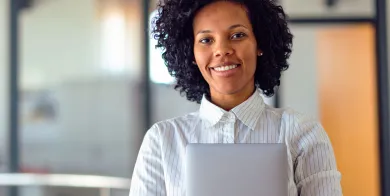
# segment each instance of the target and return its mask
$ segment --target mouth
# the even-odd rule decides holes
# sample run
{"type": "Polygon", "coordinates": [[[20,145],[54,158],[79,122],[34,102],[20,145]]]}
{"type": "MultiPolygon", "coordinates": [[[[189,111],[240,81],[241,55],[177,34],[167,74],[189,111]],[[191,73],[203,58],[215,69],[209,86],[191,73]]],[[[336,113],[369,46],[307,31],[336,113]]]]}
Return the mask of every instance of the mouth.
{"type": "Polygon", "coordinates": [[[223,72],[235,69],[240,66],[242,65],[240,64],[233,64],[231,65],[226,65],[213,67],[209,68],[211,69],[218,72],[223,72]]]}
{"type": "Polygon", "coordinates": [[[220,66],[210,67],[211,75],[213,76],[225,78],[229,78],[235,76],[240,70],[241,64],[225,64],[220,66]]]}

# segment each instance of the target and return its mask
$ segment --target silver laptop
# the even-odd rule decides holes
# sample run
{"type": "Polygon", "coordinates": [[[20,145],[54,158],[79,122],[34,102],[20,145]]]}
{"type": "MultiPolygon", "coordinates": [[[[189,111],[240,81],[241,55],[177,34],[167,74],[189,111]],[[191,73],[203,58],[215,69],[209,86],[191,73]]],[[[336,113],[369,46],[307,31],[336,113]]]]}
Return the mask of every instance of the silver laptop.
{"type": "Polygon", "coordinates": [[[189,144],[186,148],[186,169],[185,180],[187,196],[287,196],[288,186],[288,174],[287,153],[285,144],[189,144]]]}

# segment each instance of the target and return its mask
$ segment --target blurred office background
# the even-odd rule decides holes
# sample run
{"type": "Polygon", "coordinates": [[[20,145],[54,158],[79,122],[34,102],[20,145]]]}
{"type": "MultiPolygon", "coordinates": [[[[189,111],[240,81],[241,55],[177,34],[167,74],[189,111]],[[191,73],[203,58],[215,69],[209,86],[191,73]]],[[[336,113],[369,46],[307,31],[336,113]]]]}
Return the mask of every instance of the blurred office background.
{"type": "MultiPolygon", "coordinates": [[[[39,174],[70,174],[93,177],[116,177],[104,179],[108,183],[114,180],[125,180],[131,177],[134,164],[143,135],[153,123],[197,110],[199,105],[189,102],[173,89],[174,80],[168,75],[159,51],[154,48],[155,41],[145,31],[148,19],[155,14],[156,0],[148,2],[140,0],[0,0],[0,183],[17,180],[6,177],[16,165],[18,173],[39,174]],[[19,1],[17,20],[12,20],[12,5],[19,1]],[[11,22],[18,22],[18,34],[13,34],[11,22]],[[12,43],[17,44],[17,53],[11,51],[12,43]],[[12,75],[11,68],[17,65],[17,74],[12,75]],[[17,112],[10,110],[11,106],[18,106],[17,112]],[[18,99],[13,100],[16,91],[18,99]],[[12,118],[17,113],[18,119],[12,118]]],[[[390,139],[382,137],[388,135],[390,131],[384,119],[388,117],[388,101],[387,88],[387,74],[380,71],[387,70],[387,54],[380,53],[387,50],[385,41],[390,39],[390,30],[385,31],[384,2],[380,0],[280,0],[290,17],[291,30],[295,36],[290,68],[283,74],[281,86],[276,96],[266,99],[267,103],[276,107],[290,107],[320,119],[331,139],[342,176],[343,191],[346,196],[370,196],[389,195],[389,166],[390,149],[385,149],[390,139]]],[[[0,196],[51,196],[128,195],[126,187],[105,192],[98,188],[55,186],[37,186],[32,183],[15,189],[10,186],[0,186],[0,196]]],[[[386,10],[390,10],[389,2],[386,10]]]]}

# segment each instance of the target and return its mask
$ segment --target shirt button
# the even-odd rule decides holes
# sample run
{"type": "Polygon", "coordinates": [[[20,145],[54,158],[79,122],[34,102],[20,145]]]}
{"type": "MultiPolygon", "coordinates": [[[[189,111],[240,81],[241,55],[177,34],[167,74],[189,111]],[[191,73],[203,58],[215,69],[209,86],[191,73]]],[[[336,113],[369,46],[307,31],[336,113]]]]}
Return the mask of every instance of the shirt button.
{"type": "Polygon", "coordinates": [[[233,113],[229,113],[228,118],[231,120],[235,120],[236,118],[234,114],[233,113]]]}

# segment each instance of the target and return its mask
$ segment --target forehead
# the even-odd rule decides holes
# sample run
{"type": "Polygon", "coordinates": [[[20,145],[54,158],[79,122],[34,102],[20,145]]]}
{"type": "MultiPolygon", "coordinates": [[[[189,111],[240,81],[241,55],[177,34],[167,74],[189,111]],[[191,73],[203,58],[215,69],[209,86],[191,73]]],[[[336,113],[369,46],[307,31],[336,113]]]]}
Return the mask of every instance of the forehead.
{"type": "Polygon", "coordinates": [[[206,28],[208,29],[221,27],[221,28],[229,26],[233,24],[240,24],[250,26],[250,22],[248,17],[247,10],[245,6],[235,2],[227,1],[218,1],[207,5],[198,11],[194,18],[193,25],[194,29],[201,29],[206,28]]]}

